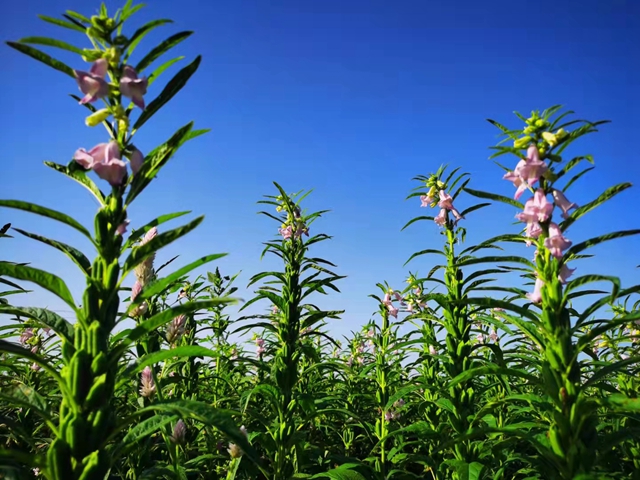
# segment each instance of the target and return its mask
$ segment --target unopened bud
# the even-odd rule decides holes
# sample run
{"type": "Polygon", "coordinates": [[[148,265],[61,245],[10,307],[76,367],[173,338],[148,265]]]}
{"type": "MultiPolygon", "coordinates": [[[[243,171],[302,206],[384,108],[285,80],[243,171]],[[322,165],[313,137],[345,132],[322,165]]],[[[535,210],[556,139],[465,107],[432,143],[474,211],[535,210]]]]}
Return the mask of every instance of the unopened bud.
{"type": "Polygon", "coordinates": [[[519,149],[523,148],[528,145],[531,141],[531,137],[529,136],[525,136],[516,140],[514,143],[514,148],[519,149]]]}
{"type": "Polygon", "coordinates": [[[558,137],[550,132],[543,132],[542,134],[542,138],[552,147],[558,144],[558,137]]]}
{"type": "Polygon", "coordinates": [[[98,110],[87,117],[85,121],[86,125],[90,127],[94,127],[100,124],[104,121],[109,117],[111,113],[106,107],[102,109],[98,110]]]}

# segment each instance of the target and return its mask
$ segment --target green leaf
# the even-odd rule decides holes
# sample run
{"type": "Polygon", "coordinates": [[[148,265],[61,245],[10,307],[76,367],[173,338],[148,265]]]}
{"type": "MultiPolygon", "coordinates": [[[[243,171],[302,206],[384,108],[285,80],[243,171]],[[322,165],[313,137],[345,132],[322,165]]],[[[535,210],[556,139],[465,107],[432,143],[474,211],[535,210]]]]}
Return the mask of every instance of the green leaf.
{"type": "Polygon", "coordinates": [[[215,428],[224,434],[234,443],[241,447],[245,455],[255,463],[259,465],[259,457],[257,453],[249,443],[247,439],[232,419],[230,413],[215,408],[203,402],[188,400],[178,400],[173,402],[161,403],[155,403],[136,412],[137,416],[143,415],[149,412],[163,412],[177,415],[185,420],[189,418],[215,428]]]}
{"type": "Polygon", "coordinates": [[[44,21],[61,27],[85,33],[86,29],[79,26],[73,23],[63,20],[50,17],[43,15],[38,15],[39,18],[44,21]]]}
{"type": "Polygon", "coordinates": [[[170,358],[187,357],[193,357],[216,358],[220,357],[220,353],[204,347],[195,345],[187,345],[159,351],[141,357],[135,364],[128,367],[123,375],[128,375],[141,372],[146,366],[154,365],[170,358]]]}
{"type": "Polygon", "coordinates": [[[41,206],[32,203],[16,200],[0,200],[0,207],[11,208],[28,212],[43,216],[63,223],[77,230],[88,238],[94,243],[91,234],[78,222],[69,216],[60,212],[41,206]]]}
{"type": "Polygon", "coordinates": [[[150,31],[159,26],[164,24],[173,23],[173,21],[169,19],[157,19],[149,22],[136,30],[133,35],[123,49],[126,53],[124,58],[128,59],[135,49],[139,43],[150,31]]]}
{"type": "Polygon", "coordinates": [[[201,61],[201,56],[197,56],[195,60],[177,73],[168,83],[158,97],[153,100],[143,111],[133,126],[132,133],[134,133],[163,106],[171,100],[185,85],[198,68],[201,61]]]}
{"type": "Polygon", "coordinates": [[[73,70],[65,64],[55,59],[43,52],[32,47],[15,42],[7,41],[7,45],[49,66],[70,76],[70,77],[75,78],[73,70]]]}
{"type": "Polygon", "coordinates": [[[536,377],[521,370],[503,367],[493,364],[489,364],[483,366],[470,369],[465,371],[458,375],[449,382],[448,387],[450,388],[460,383],[465,382],[475,377],[478,377],[486,375],[504,375],[514,377],[518,377],[527,380],[535,385],[539,383],[538,379],[536,377]]]}
{"type": "MultiPolygon", "coordinates": [[[[128,447],[130,448],[134,444],[142,440],[148,439],[151,435],[165,426],[178,420],[178,416],[156,415],[146,419],[139,423],[134,425],[127,433],[122,440],[117,443],[111,456],[116,459],[122,457],[128,447]]],[[[121,429],[117,428],[115,434],[121,429]]],[[[114,434],[110,437],[113,438],[114,434]]]]}
{"type": "Polygon", "coordinates": [[[367,480],[364,476],[356,471],[342,468],[337,468],[324,473],[317,474],[311,477],[312,479],[319,478],[327,478],[335,480],[367,480]]]}
{"type": "Polygon", "coordinates": [[[402,231],[414,223],[426,220],[431,221],[435,220],[433,216],[420,216],[415,218],[414,218],[408,222],[402,227],[401,231],[402,231]]]}
{"type": "Polygon", "coordinates": [[[122,268],[123,273],[123,277],[144,260],[157,251],[192,231],[204,220],[204,216],[201,216],[181,227],[159,234],[147,243],[133,248],[131,253],[125,261],[122,268]]]}
{"type": "Polygon", "coordinates": [[[69,166],[59,164],[49,161],[45,161],[44,164],[49,167],[65,175],[78,183],[84,187],[97,199],[101,206],[105,206],[105,196],[97,186],[86,174],[86,172],[80,169],[74,169],[72,165],[78,165],[74,160],[69,166]]]}
{"type": "Polygon", "coordinates": [[[605,202],[632,186],[632,183],[622,183],[608,189],[593,201],[576,209],[569,218],[563,221],[560,225],[560,229],[564,232],[578,219],[605,202]]]}
{"type": "Polygon", "coordinates": [[[74,333],[73,326],[65,319],[56,313],[43,308],[27,307],[0,306],[0,314],[5,314],[14,315],[31,319],[45,326],[50,328],[69,343],[73,345],[74,333]]]}
{"type": "Polygon", "coordinates": [[[154,227],[156,227],[171,220],[185,215],[191,213],[191,211],[184,211],[163,215],[158,217],[145,225],[141,228],[135,229],[131,232],[127,241],[123,247],[123,251],[130,247],[135,242],[142,237],[149,231],[154,227]]]}
{"type": "Polygon", "coordinates": [[[180,314],[190,314],[201,309],[205,309],[214,308],[221,305],[231,303],[235,300],[227,297],[223,297],[204,301],[189,302],[166,309],[141,323],[132,330],[122,332],[112,339],[114,342],[118,340],[122,337],[119,344],[114,350],[112,356],[117,360],[125,352],[129,345],[135,342],[146,334],[159,328],[171,321],[180,314]]]}
{"type": "Polygon", "coordinates": [[[158,173],[163,166],[168,162],[184,142],[206,133],[209,130],[200,130],[192,131],[193,122],[191,122],[181,128],[165,143],[148,154],[141,168],[132,181],[130,190],[126,198],[126,204],[129,205],[144,189],[158,173]]]}
{"type": "Polygon", "coordinates": [[[136,300],[141,299],[141,301],[150,298],[155,295],[159,294],[165,290],[165,288],[185,275],[200,266],[223,257],[228,254],[214,254],[202,257],[195,261],[185,266],[173,273],[165,277],[154,282],[149,286],[144,289],[136,300]]]}
{"type": "Polygon", "coordinates": [[[425,255],[428,254],[436,254],[444,256],[447,256],[442,251],[434,249],[427,249],[415,253],[411,255],[411,257],[405,262],[404,266],[406,266],[410,261],[419,256],[425,255]]]}
{"type": "Polygon", "coordinates": [[[80,55],[84,54],[83,50],[79,48],[62,41],[50,38],[44,37],[26,37],[19,40],[18,43],[27,44],[32,44],[50,46],[54,47],[75,53],[80,55]]]}
{"type": "Polygon", "coordinates": [[[156,68],[148,77],[148,85],[150,85],[166,70],[174,64],[181,60],[185,58],[184,56],[179,56],[179,57],[169,60],[156,68]]]}
{"type": "Polygon", "coordinates": [[[171,36],[154,48],[139,62],[135,68],[137,72],[140,72],[149,66],[158,58],[166,52],[193,34],[195,32],[189,31],[184,31],[171,36]]]}
{"type": "Polygon", "coordinates": [[[620,231],[616,232],[607,234],[592,238],[583,242],[577,244],[573,246],[565,253],[565,257],[568,255],[576,255],[581,252],[587,249],[604,242],[611,240],[640,234],[640,229],[636,229],[632,230],[620,231]]]}
{"type": "Polygon", "coordinates": [[[66,244],[36,234],[30,233],[14,227],[14,230],[25,236],[50,246],[64,253],[73,261],[78,265],[83,272],[88,275],[91,268],[91,262],[86,258],[82,252],[75,248],[66,244]]]}
{"type": "Polygon", "coordinates": [[[602,399],[598,400],[603,404],[617,411],[626,412],[631,412],[636,413],[640,412],[640,398],[630,398],[625,395],[621,394],[613,394],[602,399]]]}
{"type": "Polygon", "coordinates": [[[495,194],[488,192],[481,191],[468,188],[465,188],[464,191],[475,197],[497,201],[522,209],[524,208],[523,204],[516,200],[511,198],[495,194]]]}
{"type": "Polygon", "coordinates": [[[66,303],[75,311],[78,309],[71,294],[68,288],[62,279],[52,274],[45,271],[26,266],[13,264],[8,262],[0,261],[0,275],[5,275],[15,279],[28,281],[34,283],[57,296],[66,303]]]}

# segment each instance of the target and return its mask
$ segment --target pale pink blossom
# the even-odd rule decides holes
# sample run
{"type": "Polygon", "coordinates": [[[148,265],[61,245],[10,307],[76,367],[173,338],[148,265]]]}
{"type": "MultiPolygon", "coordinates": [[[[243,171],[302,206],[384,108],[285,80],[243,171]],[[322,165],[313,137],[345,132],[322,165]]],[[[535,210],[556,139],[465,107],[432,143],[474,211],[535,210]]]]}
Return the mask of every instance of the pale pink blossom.
{"type": "Polygon", "coordinates": [[[563,284],[567,284],[567,279],[572,275],[575,270],[576,269],[571,269],[565,264],[563,264],[560,270],[558,277],[559,281],[563,284]]]}
{"type": "Polygon", "coordinates": [[[456,219],[456,224],[460,219],[464,219],[464,218],[453,205],[453,200],[451,196],[443,190],[439,190],[439,196],[440,200],[437,205],[442,209],[449,210],[453,214],[456,219]]]}
{"type": "Polygon", "coordinates": [[[492,342],[498,342],[499,338],[497,331],[495,329],[490,333],[489,337],[492,342]]]}
{"type": "Polygon", "coordinates": [[[434,198],[427,195],[421,195],[420,197],[421,203],[421,207],[428,207],[433,203],[435,199],[434,198]]]}
{"type": "Polygon", "coordinates": [[[135,105],[142,109],[145,109],[145,103],[143,97],[147,91],[148,81],[147,77],[139,78],[134,68],[129,65],[125,65],[123,69],[123,75],[120,81],[120,88],[122,95],[132,100],[135,105]]]}
{"type": "Polygon", "coordinates": [[[561,191],[554,189],[552,193],[554,199],[555,205],[563,211],[562,217],[566,219],[569,217],[569,210],[573,208],[577,208],[577,205],[574,203],[569,201],[561,191]]]}
{"type": "Polygon", "coordinates": [[[168,343],[172,344],[176,343],[185,332],[186,324],[186,315],[179,315],[172,320],[167,328],[166,334],[166,338],[168,343]]]}
{"type": "Polygon", "coordinates": [[[185,440],[186,432],[186,426],[182,420],[178,420],[174,428],[171,437],[170,435],[170,440],[175,444],[183,444],[185,440]]]}
{"type": "Polygon", "coordinates": [[[24,345],[29,340],[33,337],[34,337],[34,333],[33,328],[25,328],[22,332],[19,338],[20,343],[24,345]]]}
{"type": "Polygon", "coordinates": [[[447,218],[447,210],[443,208],[442,208],[439,213],[434,219],[434,221],[437,225],[441,226],[445,226],[447,218]]]}
{"type": "Polygon", "coordinates": [[[563,236],[562,232],[557,224],[551,223],[549,226],[549,237],[544,240],[544,245],[550,252],[553,256],[557,258],[561,258],[563,254],[563,250],[565,250],[571,246],[572,242],[567,239],[563,236]]]}
{"type": "Polygon", "coordinates": [[[100,178],[109,182],[114,187],[121,186],[126,176],[127,171],[125,162],[120,159],[120,150],[117,141],[111,141],[106,146],[104,160],[93,164],[92,168],[100,178]]]}
{"type": "Polygon", "coordinates": [[[127,232],[127,228],[130,222],[130,220],[126,219],[124,222],[119,225],[116,229],[116,235],[122,235],[127,232]]]}
{"type": "Polygon", "coordinates": [[[529,300],[534,303],[539,303],[543,300],[542,299],[541,289],[544,284],[544,283],[540,278],[536,278],[534,289],[534,291],[526,295],[529,300]]]}
{"type": "Polygon", "coordinates": [[[134,175],[138,173],[144,162],[144,155],[135,147],[133,151],[129,157],[129,161],[132,171],[134,175]]]}
{"type": "Polygon", "coordinates": [[[389,304],[388,306],[387,304],[387,309],[389,313],[389,314],[395,318],[397,318],[397,317],[399,310],[391,304],[389,304]]]}
{"type": "Polygon", "coordinates": [[[527,158],[519,161],[514,171],[510,171],[502,177],[503,179],[511,181],[517,189],[514,198],[519,199],[522,194],[530,187],[532,187],[547,170],[548,168],[544,162],[540,160],[538,149],[535,145],[530,145],[527,151],[527,158]]]}
{"type": "Polygon", "coordinates": [[[156,390],[156,386],[153,377],[151,368],[148,366],[144,368],[141,374],[141,387],[139,392],[142,397],[150,398],[155,394],[156,390]]]}
{"type": "Polygon", "coordinates": [[[93,147],[91,150],[87,151],[83,148],[78,149],[75,153],[73,159],[84,168],[88,170],[92,169],[95,163],[99,163],[104,162],[106,155],[106,151],[109,143],[100,143],[93,147]]]}
{"type": "Polygon", "coordinates": [[[528,223],[541,222],[545,222],[551,215],[553,208],[553,204],[548,201],[544,192],[542,189],[537,189],[533,197],[528,200],[525,204],[524,211],[516,215],[517,220],[528,223]]]}
{"type": "Polygon", "coordinates": [[[282,236],[284,240],[290,239],[293,234],[293,230],[291,226],[289,225],[287,226],[278,230],[278,231],[282,236]]]}
{"type": "Polygon", "coordinates": [[[429,354],[433,356],[437,355],[437,351],[435,347],[432,345],[430,345],[429,348],[429,354]]]}
{"type": "Polygon", "coordinates": [[[106,59],[102,58],[96,61],[92,66],[89,72],[74,70],[74,74],[80,90],[85,96],[80,100],[80,104],[92,103],[99,99],[108,95],[109,91],[109,87],[105,79],[108,69],[108,63],[106,59]]]}

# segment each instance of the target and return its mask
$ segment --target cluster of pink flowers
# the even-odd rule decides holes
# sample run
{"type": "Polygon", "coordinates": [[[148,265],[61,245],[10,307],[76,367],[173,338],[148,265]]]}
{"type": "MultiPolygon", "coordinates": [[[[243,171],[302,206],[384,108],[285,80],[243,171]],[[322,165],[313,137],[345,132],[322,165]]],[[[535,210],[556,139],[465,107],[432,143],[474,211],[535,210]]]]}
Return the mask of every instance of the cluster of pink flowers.
{"type": "Polygon", "coordinates": [[[169,324],[166,331],[166,338],[169,343],[173,345],[184,335],[186,326],[186,320],[187,320],[185,315],[179,315],[172,320],[169,324]]]}
{"type": "Polygon", "coordinates": [[[489,335],[487,335],[483,332],[479,333],[476,338],[477,342],[480,344],[484,344],[490,341],[496,344],[499,340],[499,336],[496,330],[494,328],[489,335]]]}
{"type": "MultiPolygon", "coordinates": [[[[85,96],[81,99],[80,104],[92,103],[109,95],[109,85],[106,80],[109,65],[107,59],[101,58],[94,62],[89,72],[73,70],[80,90],[85,96]]],[[[144,110],[145,105],[143,96],[147,93],[148,79],[144,77],[139,78],[137,73],[133,67],[129,65],[124,65],[120,82],[120,93],[124,96],[131,99],[135,105],[144,110]]]]}
{"type": "MultiPolygon", "coordinates": [[[[563,212],[562,217],[567,219],[569,210],[578,206],[574,203],[570,202],[560,190],[552,189],[553,202],[549,201],[545,192],[541,187],[534,191],[534,196],[526,201],[523,211],[515,216],[520,221],[526,223],[525,234],[527,238],[527,246],[531,245],[533,240],[538,239],[543,232],[543,224],[547,226],[547,236],[544,241],[544,247],[558,260],[562,259],[564,251],[572,245],[571,241],[565,238],[558,224],[551,221],[554,204],[563,212]]],[[[519,161],[513,172],[509,172],[502,177],[512,182],[517,189],[514,198],[519,199],[525,190],[531,189],[548,170],[547,165],[540,158],[538,149],[536,145],[531,145],[527,150],[527,157],[519,161]]],[[[533,292],[526,295],[533,302],[539,304],[542,300],[541,291],[544,281],[537,276],[533,292]]],[[[563,264],[558,276],[560,282],[565,283],[574,270],[563,264]]]]}
{"type": "MultiPolygon", "coordinates": [[[[126,163],[122,159],[122,152],[117,141],[113,140],[107,143],[100,143],[88,151],[82,148],[76,150],[73,159],[85,169],[95,171],[100,178],[109,182],[112,187],[121,187],[127,175],[126,163]]],[[[104,58],[96,61],[92,66],[89,72],[74,70],[79,88],[85,95],[80,102],[81,104],[92,103],[107,96],[109,92],[109,85],[105,78],[108,71],[108,62],[104,58]]],[[[147,90],[148,82],[147,78],[139,78],[133,66],[125,65],[120,80],[120,93],[124,96],[132,99],[133,103],[143,110],[145,106],[143,96],[147,90]]],[[[144,157],[140,151],[134,148],[129,157],[131,168],[134,174],[139,171],[144,161],[144,157]]],[[[108,110],[103,110],[106,114],[105,118],[109,114],[108,110]]],[[[98,111],[93,115],[99,115],[98,111]]]]}
{"type": "Polygon", "coordinates": [[[397,420],[401,418],[401,414],[398,410],[404,406],[406,402],[402,398],[393,403],[392,409],[388,410],[385,414],[385,420],[389,422],[392,421],[397,420]]]}
{"type": "Polygon", "coordinates": [[[406,305],[404,300],[400,293],[396,291],[391,290],[386,293],[383,299],[383,303],[386,307],[389,312],[389,314],[395,318],[397,318],[398,313],[399,309],[393,305],[393,301],[395,300],[399,301],[401,306],[405,306],[406,305]]]}
{"type": "Polygon", "coordinates": [[[301,237],[303,233],[304,234],[309,237],[309,230],[307,226],[303,223],[298,223],[294,231],[293,225],[285,225],[278,230],[279,234],[283,237],[284,241],[292,238],[292,236],[297,239],[301,237]]]}
{"type": "Polygon", "coordinates": [[[265,340],[259,337],[255,339],[256,347],[256,352],[258,356],[258,357],[262,357],[266,350],[265,345],[265,340]]]}
{"type": "MultiPolygon", "coordinates": [[[[434,219],[435,223],[440,226],[445,226],[447,221],[447,212],[451,212],[455,219],[455,223],[464,218],[454,206],[452,197],[443,190],[439,190],[439,200],[437,205],[440,209],[439,214],[434,219]]],[[[420,197],[421,203],[421,207],[429,207],[436,199],[428,195],[423,195],[420,197]]]]}
{"type": "Polygon", "coordinates": [[[151,368],[148,366],[144,368],[141,374],[141,387],[139,392],[142,397],[151,398],[156,392],[156,386],[154,381],[152,372],[151,368]]]}

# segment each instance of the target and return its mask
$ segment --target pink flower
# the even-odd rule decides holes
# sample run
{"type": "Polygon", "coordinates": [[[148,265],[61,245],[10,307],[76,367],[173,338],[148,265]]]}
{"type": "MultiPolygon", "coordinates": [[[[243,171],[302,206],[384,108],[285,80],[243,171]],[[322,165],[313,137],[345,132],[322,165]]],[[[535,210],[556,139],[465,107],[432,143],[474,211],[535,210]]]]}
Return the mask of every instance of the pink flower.
{"type": "Polygon", "coordinates": [[[145,103],[143,97],[147,92],[148,81],[147,77],[139,78],[134,68],[129,65],[125,65],[123,69],[123,75],[120,81],[120,89],[123,96],[132,99],[133,103],[141,109],[145,109],[145,103]]]}
{"type": "MultiPolygon", "coordinates": [[[[537,239],[540,235],[542,233],[542,229],[538,222],[531,222],[527,224],[525,232],[525,235],[529,238],[537,239]]],[[[530,246],[532,242],[529,240],[526,241],[527,246],[530,246]]]]}
{"type": "Polygon", "coordinates": [[[22,332],[19,339],[20,343],[24,345],[30,339],[34,336],[33,329],[34,328],[27,328],[22,331],[22,332]]]}
{"type": "Polygon", "coordinates": [[[399,310],[391,304],[387,305],[387,307],[389,314],[395,318],[397,318],[397,317],[399,310]]]}
{"type": "Polygon", "coordinates": [[[571,269],[565,264],[563,264],[560,270],[558,277],[559,281],[563,284],[567,284],[567,279],[572,275],[575,270],[576,269],[571,269]]]}
{"type": "Polygon", "coordinates": [[[386,306],[387,305],[391,303],[391,296],[389,292],[386,292],[383,301],[383,302],[386,306]]]}
{"type": "Polygon", "coordinates": [[[109,182],[114,187],[120,186],[123,182],[127,172],[125,163],[120,158],[120,150],[117,142],[111,141],[108,145],[105,152],[105,158],[103,162],[96,163],[93,165],[93,169],[100,178],[109,182]]]}
{"type": "Polygon", "coordinates": [[[544,284],[544,283],[540,278],[536,278],[535,286],[534,287],[534,291],[526,295],[529,300],[534,303],[540,303],[542,300],[541,289],[544,284]]]}
{"type": "Polygon", "coordinates": [[[577,208],[576,204],[569,201],[561,191],[554,189],[552,193],[554,199],[555,205],[563,211],[562,217],[566,219],[569,217],[568,211],[573,208],[577,208]]]}
{"type": "Polygon", "coordinates": [[[502,178],[512,182],[517,189],[514,198],[519,199],[523,192],[536,183],[542,175],[546,172],[548,168],[544,162],[540,160],[538,149],[535,145],[531,145],[527,151],[527,158],[520,160],[513,172],[508,172],[502,178]]]}
{"type": "Polygon", "coordinates": [[[280,228],[278,231],[282,236],[284,240],[290,239],[293,234],[293,230],[291,226],[289,225],[284,228],[280,228]]]}
{"type": "Polygon", "coordinates": [[[141,374],[141,387],[139,392],[142,397],[150,398],[155,394],[156,390],[155,382],[154,382],[151,368],[148,366],[144,368],[141,374]]]}
{"type": "Polygon", "coordinates": [[[544,244],[547,249],[551,252],[551,254],[557,258],[561,258],[563,254],[563,250],[565,250],[571,246],[572,242],[567,239],[563,236],[561,231],[558,225],[552,222],[549,226],[549,237],[545,239],[544,244]]]}
{"type": "Polygon", "coordinates": [[[105,97],[109,92],[109,87],[105,79],[108,69],[108,64],[107,60],[102,58],[97,60],[92,66],[89,72],[73,70],[80,90],[85,96],[80,100],[80,104],[92,103],[101,98],[105,97]]]}
{"type": "Polygon", "coordinates": [[[258,347],[264,347],[265,344],[265,340],[262,338],[256,338],[255,342],[258,347]]]}
{"type": "Polygon", "coordinates": [[[484,344],[486,340],[485,334],[481,333],[477,335],[477,342],[480,344],[484,344]]]}
{"type": "Polygon", "coordinates": [[[429,354],[433,356],[437,355],[437,351],[435,347],[432,345],[430,345],[429,348],[429,354]]]}
{"type": "Polygon", "coordinates": [[[174,428],[171,437],[170,435],[170,440],[175,444],[180,444],[184,443],[186,434],[186,426],[182,420],[178,420],[174,428]]]}
{"type": "Polygon", "coordinates": [[[147,243],[157,236],[158,232],[157,227],[153,226],[150,230],[146,232],[139,245],[143,245],[147,243]]]}
{"type": "Polygon", "coordinates": [[[166,338],[169,344],[173,344],[179,340],[181,336],[185,333],[186,321],[186,315],[179,315],[173,319],[167,328],[166,334],[166,338]]]}
{"type": "Polygon", "coordinates": [[[433,203],[434,199],[434,198],[427,195],[421,195],[420,197],[421,203],[421,207],[428,207],[433,203]]]}
{"type": "Polygon", "coordinates": [[[130,298],[132,302],[133,302],[142,291],[142,286],[138,280],[137,279],[132,288],[132,292],[130,298]]]}
{"type": "Polygon", "coordinates": [[[127,232],[127,228],[130,222],[130,220],[126,219],[124,222],[119,225],[116,229],[116,235],[122,235],[127,232]]]}
{"type": "Polygon", "coordinates": [[[440,226],[444,226],[446,224],[447,216],[447,210],[443,208],[442,208],[439,213],[434,219],[435,223],[440,226]]]}
{"type": "Polygon", "coordinates": [[[540,160],[539,153],[537,146],[532,144],[527,148],[527,158],[525,163],[519,172],[520,176],[530,185],[533,186],[548,169],[545,163],[540,160]]]}
{"type": "Polygon", "coordinates": [[[138,173],[138,172],[142,166],[144,161],[144,157],[142,153],[135,147],[129,158],[129,162],[134,175],[138,173]]]}
{"type": "Polygon", "coordinates": [[[516,200],[520,198],[523,193],[527,190],[529,186],[525,180],[519,175],[526,163],[525,160],[521,160],[516,167],[515,171],[510,171],[506,173],[502,178],[512,182],[517,189],[514,197],[516,200]]]}
{"type": "Polygon", "coordinates": [[[499,338],[498,334],[496,330],[492,330],[491,335],[490,333],[489,337],[493,343],[497,342],[499,339],[499,338]]]}
{"type": "Polygon", "coordinates": [[[544,192],[542,189],[537,189],[534,194],[534,196],[525,203],[524,211],[516,216],[518,220],[529,223],[536,222],[544,222],[549,218],[553,210],[553,204],[548,201],[544,192]]]}
{"type": "Polygon", "coordinates": [[[99,163],[104,161],[106,156],[107,143],[100,143],[87,152],[84,148],[81,148],[76,151],[73,158],[76,162],[86,169],[88,170],[92,169],[95,163],[99,163]]]}
{"type": "Polygon", "coordinates": [[[456,219],[456,223],[461,219],[465,219],[457,210],[453,205],[453,198],[443,190],[439,190],[439,196],[440,200],[437,205],[442,209],[448,210],[452,212],[452,213],[456,219]]]}

